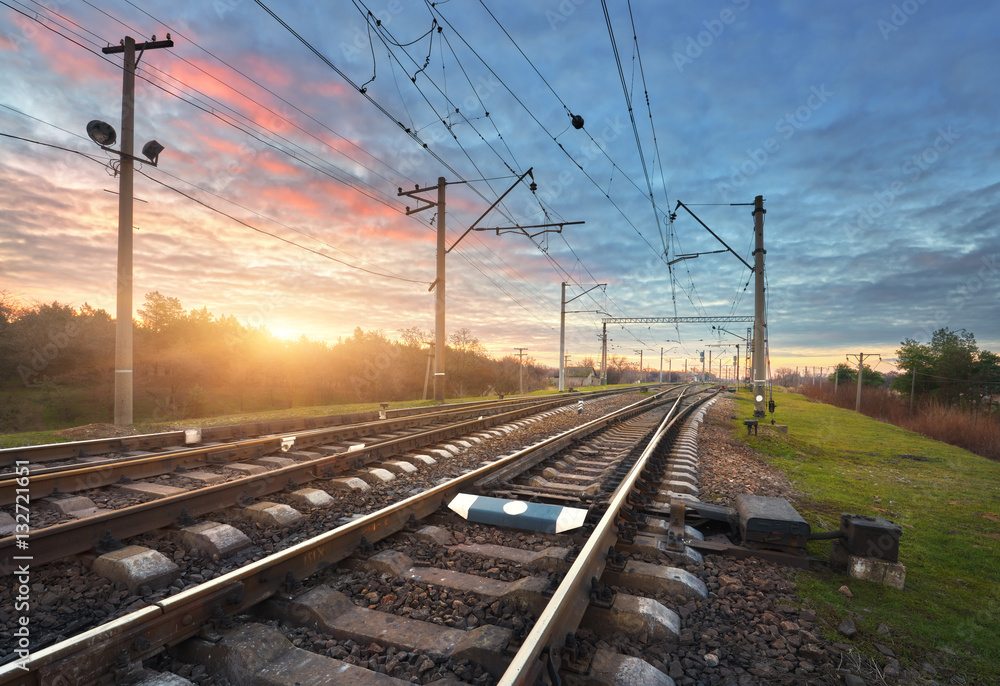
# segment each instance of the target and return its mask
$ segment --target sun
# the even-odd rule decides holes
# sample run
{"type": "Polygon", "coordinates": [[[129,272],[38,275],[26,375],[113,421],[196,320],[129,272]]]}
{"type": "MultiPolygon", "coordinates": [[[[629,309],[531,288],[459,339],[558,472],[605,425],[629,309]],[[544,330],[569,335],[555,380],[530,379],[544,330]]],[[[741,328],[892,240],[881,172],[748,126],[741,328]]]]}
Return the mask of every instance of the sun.
{"type": "Polygon", "coordinates": [[[273,337],[285,341],[293,341],[299,338],[299,333],[291,329],[283,327],[270,327],[269,330],[273,337]]]}

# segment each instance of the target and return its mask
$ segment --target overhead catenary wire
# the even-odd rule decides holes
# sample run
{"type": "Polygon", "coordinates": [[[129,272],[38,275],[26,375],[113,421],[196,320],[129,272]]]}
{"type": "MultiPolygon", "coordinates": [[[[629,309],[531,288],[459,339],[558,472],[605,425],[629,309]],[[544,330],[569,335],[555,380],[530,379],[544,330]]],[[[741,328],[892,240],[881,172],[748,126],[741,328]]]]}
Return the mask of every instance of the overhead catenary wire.
{"type": "Polygon", "coordinates": [[[424,285],[429,285],[431,281],[403,277],[351,264],[345,261],[260,228],[253,225],[211,205],[183,191],[140,170],[136,170],[137,173],[158,184],[212,211],[256,232],[263,234],[316,255],[346,266],[352,269],[383,278],[424,285]]]}
{"type": "MultiPolygon", "coordinates": [[[[594,276],[590,268],[588,268],[586,264],[584,264],[579,255],[573,250],[571,244],[564,235],[563,237],[563,241],[569,251],[573,256],[576,260],[582,270],[586,272],[588,276],[592,278],[595,282],[597,280],[594,276]]],[[[577,267],[573,266],[571,270],[567,274],[569,278],[568,280],[574,281],[577,280],[573,275],[572,272],[577,272],[577,267]]],[[[552,255],[545,258],[558,265],[558,260],[554,254],[552,255]]],[[[509,149],[504,151],[502,156],[508,159],[512,159],[508,152],[509,149]]],[[[541,291],[541,297],[548,299],[551,297],[547,294],[541,291]]],[[[489,253],[495,253],[487,248],[486,251],[489,253]]],[[[475,260],[471,260],[469,264],[474,264],[475,260]]],[[[456,60],[460,66],[463,66],[460,61],[456,60]]],[[[577,278],[582,278],[578,271],[577,278]]],[[[509,282],[505,284],[509,289],[510,285],[509,282]]],[[[448,37],[446,33],[443,37],[443,38],[448,37]]],[[[135,7],[135,3],[128,3],[131,4],[135,7]]],[[[609,300],[610,300],[610,296],[606,296],[609,300]]],[[[467,75],[467,80],[472,81],[469,79],[467,75]]],[[[486,176],[486,174],[482,174],[482,176],[486,176]]],[[[506,140],[504,144],[506,147],[506,140]]],[[[613,299],[611,302],[613,303],[613,299]]],[[[440,48],[440,42],[439,45],[440,48]]],[[[689,275],[690,278],[690,272],[689,275]]],[[[689,297],[690,300],[690,294],[689,297]]],[[[140,9],[142,8],[137,8],[140,9]]],[[[97,34],[92,34],[95,35],[97,34]]],[[[484,273],[485,276],[485,272],[484,273]]]]}
{"type": "MultiPolygon", "coordinates": [[[[140,74],[139,77],[149,82],[153,85],[163,90],[169,94],[193,105],[197,108],[202,110],[217,117],[222,121],[228,124],[233,125],[233,123],[226,120],[220,117],[215,113],[212,112],[204,107],[198,106],[197,104],[183,98],[172,92],[168,89],[164,89],[163,86],[145,77],[140,74]]],[[[470,260],[471,267],[472,266],[481,273],[489,279],[495,285],[499,286],[499,282],[495,279],[489,276],[485,273],[480,265],[470,260]]],[[[525,306],[518,299],[511,294],[509,290],[504,288],[500,288],[501,292],[502,292],[510,298],[517,304],[522,307],[525,306]]],[[[71,41],[83,47],[93,54],[94,54],[109,62],[114,63],[113,61],[107,58],[77,41],[71,41]]],[[[254,134],[241,127],[237,125],[234,128],[250,135],[253,137],[258,138],[254,134]]],[[[130,27],[122,22],[117,22],[120,23],[128,29],[138,33],[134,28],[135,27],[130,27]]],[[[103,14],[113,18],[113,16],[101,10],[103,14]]],[[[56,33],[60,33],[59,32],[46,25],[45,26],[56,33]]],[[[28,17],[36,21],[39,21],[36,17],[28,17]]],[[[400,209],[394,207],[397,211],[400,209]]],[[[93,44],[96,46],[99,44],[93,44]]],[[[93,34],[91,31],[92,35],[97,35],[93,34]]]]}
{"type": "MultiPolygon", "coordinates": [[[[379,277],[424,285],[429,285],[429,281],[408,278],[359,266],[329,255],[281,236],[252,225],[146,173],[140,169],[136,169],[137,173],[170,190],[189,199],[205,208],[257,232],[271,237],[298,248],[341,264],[355,270],[361,271],[379,277]]],[[[63,146],[0,132],[0,136],[60,150],[76,154],[96,162],[104,166],[108,160],[63,146]]],[[[171,174],[167,174],[171,177],[183,182],[184,180],[171,174]]],[[[339,249],[324,242],[320,241],[325,246],[335,249],[339,249]]],[[[212,193],[199,187],[199,189],[221,198],[218,194],[212,193]]],[[[285,228],[289,228],[294,231],[298,230],[282,224],[285,228]]],[[[319,240],[307,234],[302,235],[319,240]]]]}

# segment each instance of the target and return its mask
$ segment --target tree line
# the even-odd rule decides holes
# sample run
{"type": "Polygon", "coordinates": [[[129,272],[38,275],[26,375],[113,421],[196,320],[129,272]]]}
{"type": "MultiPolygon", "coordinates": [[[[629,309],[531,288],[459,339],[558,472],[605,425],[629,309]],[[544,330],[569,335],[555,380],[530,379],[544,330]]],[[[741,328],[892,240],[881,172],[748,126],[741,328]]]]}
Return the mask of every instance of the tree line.
{"type": "Polygon", "coordinates": [[[892,383],[892,389],[908,396],[912,393],[916,399],[933,399],[947,404],[975,408],[991,404],[996,396],[1000,395],[1000,356],[986,350],[980,350],[972,333],[962,329],[955,332],[945,327],[934,332],[929,343],[922,343],[909,338],[903,340],[897,352],[901,372],[892,383]]]}
{"type": "MultiPolygon", "coordinates": [[[[963,329],[954,331],[946,327],[933,332],[930,342],[924,343],[908,338],[903,340],[896,352],[898,372],[881,373],[865,364],[862,369],[862,386],[886,387],[908,399],[912,396],[914,401],[925,401],[976,409],[989,406],[1000,394],[1000,356],[989,351],[979,349],[973,334],[963,329]]],[[[776,384],[792,388],[809,383],[812,378],[784,366],[776,370],[773,380],[776,384]]],[[[825,379],[840,385],[857,383],[858,368],[841,362],[825,379]]]]}
{"type": "MultiPolygon", "coordinates": [[[[381,331],[356,328],[351,335],[330,343],[302,338],[290,342],[274,337],[266,327],[242,324],[234,316],[216,316],[205,308],[185,310],[178,298],[147,292],[135,323],[133,354],[135,413],[137,422],[314,405],[411,400],[433,395],[433,368],[428,368],[430,334],[415,327],[400,329],[394,338],[381,331]]],[[[115,320],[105,311],[86,304],[78,308],[58,303],[23,305],[10,295],[0,293],[0,384],[5,400],[0,415],[0,430],[21,431],[82,421],[110,421],[112,412],[115,335],[115,320]]],[[[494,359],[468,328],[449,335],[445,353],[447,397],[517,393],[523,376],[524,392],[545,388],[551,370],[526,356],[522,363],[515,354],[494,359]]]]}

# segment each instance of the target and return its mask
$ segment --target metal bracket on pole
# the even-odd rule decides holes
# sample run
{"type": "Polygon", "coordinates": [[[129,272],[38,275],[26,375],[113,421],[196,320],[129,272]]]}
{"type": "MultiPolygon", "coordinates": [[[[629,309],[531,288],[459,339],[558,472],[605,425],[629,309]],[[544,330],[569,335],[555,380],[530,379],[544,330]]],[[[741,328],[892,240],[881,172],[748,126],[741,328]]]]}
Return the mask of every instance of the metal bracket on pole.
{"type": "Polygon", "coordinates": [[[754,271],[754,267],[749,264],[712,230],[698,217],[682,202],[678,200],[677,205],[675,209],[682,207],[700,224],[730,252],[740,260],[752,272],[754,271]]]}

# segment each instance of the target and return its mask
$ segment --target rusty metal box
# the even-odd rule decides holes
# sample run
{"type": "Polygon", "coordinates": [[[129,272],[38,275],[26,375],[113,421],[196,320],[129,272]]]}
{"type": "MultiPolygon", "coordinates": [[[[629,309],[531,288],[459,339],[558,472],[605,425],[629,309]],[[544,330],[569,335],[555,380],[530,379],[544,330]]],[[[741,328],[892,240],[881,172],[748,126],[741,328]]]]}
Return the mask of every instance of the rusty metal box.
{"type": "Polygon", "coordinates": [[[857,556],[874,558],[892,562],[898,562],[899,540],[901,536],[901,527],[888,520],[870,516],[847,514],[841,514],[841,530],[844,535],[845,545],[850,553],[857,556]]]}
{"type": "Polygon", "coordinates": [[[742,494],[737,496],[736,507],[739,517],[741,531],[744,541],[748,542],[787,547],[805,547],[810,535],[810,526],[786,499],[742,494]]]}

